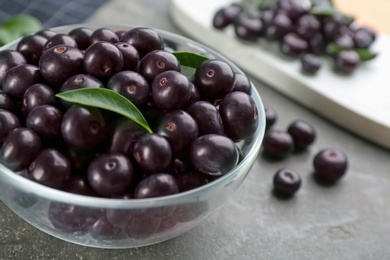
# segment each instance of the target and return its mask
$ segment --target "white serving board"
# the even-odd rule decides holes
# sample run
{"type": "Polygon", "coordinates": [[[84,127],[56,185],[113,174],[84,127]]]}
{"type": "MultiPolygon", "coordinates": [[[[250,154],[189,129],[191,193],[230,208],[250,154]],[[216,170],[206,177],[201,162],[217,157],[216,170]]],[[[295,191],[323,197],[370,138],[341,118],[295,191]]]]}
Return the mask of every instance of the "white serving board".
{"type": "Polygon", "coordinates": [[[218,9],[231,3],[231,0],[210,0],[206,1],[192,0],[172,0],[171,16],[175,24],[190,37],[212,48],[222,54],[251,75],[339,125],[383,147],[390,148],[390,35],[379,35],[371,49],[379,53],[375,59],[364,63],[351,75],[340,75],[333,72],[331,61],[327,59],[318,73],[312,76],[304,75],[300,70],[299,60],[285,57],[278,49],[277,44],[272,44],[263,39],[256,43],[246,43],[236,38],[232,28],[222,31],[213,28],[212,21],[214,14],[218,9]]]}

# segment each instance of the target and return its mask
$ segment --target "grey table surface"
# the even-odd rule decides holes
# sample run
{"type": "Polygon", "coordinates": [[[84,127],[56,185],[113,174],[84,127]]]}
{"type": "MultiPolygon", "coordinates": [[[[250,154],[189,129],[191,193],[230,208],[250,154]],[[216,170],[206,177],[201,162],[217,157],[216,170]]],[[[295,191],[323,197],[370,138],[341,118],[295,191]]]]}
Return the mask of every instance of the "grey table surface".
{"type": "MultiPolygon", "coordinates": [[[[226,204],[213,216],[194,229],[174,239],[155,245],[133,249],[115,250],[90,248],[68,243],[52,237],[32,227],[10,211],[4,204],[0,202],[0,259],[147,259],[390,259],[390,152],[350,133],[315,114],[253,78],[265,105],[274,108],[278,113],[278,120],[274,128],[285,129],[294,119],[302,119],[311,123],[317,129],[317,140],[309,150],[299,154],[295,154],[280,162],[269,162],[260,155],[244,183],[226,204]],[[319,150],[331,146],[341,148],[349,157],[350,165],[347,175],[334,186],[322,186],[313,180],[312,159],[319,150]],[[303,185],[298,193],[291,200],[281,200],[272,195],[272,178],[276,170],[283,166],[287,166],[297,169],[302,175],[303,185]]],[[[123,23],[149,26],[182,34],[169,18],[170,0],[154,0],[111,0],[95,11],[93,15],[87,18],[85,22],[104,23],[123,23]]]]}

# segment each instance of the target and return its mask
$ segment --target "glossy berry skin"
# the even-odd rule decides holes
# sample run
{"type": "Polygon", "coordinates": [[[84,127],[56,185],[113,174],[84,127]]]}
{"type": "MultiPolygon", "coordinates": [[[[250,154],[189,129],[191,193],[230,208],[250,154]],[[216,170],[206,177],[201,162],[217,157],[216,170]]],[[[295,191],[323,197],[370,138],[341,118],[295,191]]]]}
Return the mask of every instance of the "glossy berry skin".
{"type": "Polygon", "coordinates": [[[195,77],[195,82],[194,82],[200,93],[202,97],[213,99],[218,99],[223,98],[227,94],[231,92],[233,88],[235,79],[235,75],[233,71],[230,66],[226,63],[222,61],[218,60],[211,59],[205,61],[200,64],[196,70],[195,77]]]}
{"type": "Polygon", "coordinates": [[[374,36],[369,32],[365,30],[359,30],[359,29],[354,33],[353,37],[354,47],[359,48],[365,48],[365,49],[369,48],[374,41],[375,40],[375,36],[374,36]]]}
{"type": "Polygon", "coordinates": [[[307,121],[299,120],[295,120],[295,121],[291,123],[288,127],[287,131],[291,136],[293,138],[294,144],[295,149],[300,150],[306,149],[308,147],[315,141],[316,136],[316,132],[313,126],[306,122],[307,121]]]}
{"type": "Polygon", "coordinates": [[[294,142],[291,136],[288,132],[281,130],[277,130],[269,129],[265,135],[263,141],[262,145],[264,154],[272,158],[277,159],[282,159],[286,157],[291,154],[294,149],[294,142]]]}
{"type": "Polygon", "coordinates": [[[156,173],[146,177],[138,183],[135,189],[134,194],[134,198],[141,199],[146,198],[150,198],[164,196],[175,194],[179,192],[179,190],[176,179],[172,175],[165,173],[156,173]]]}
{"type": "Polygon", "coordinates": [[[162,38],[157,31],[151,28],[145,27],[137,27],[125,32],[121,39],[120,38],[121,42],[126,42],[134,46],[138,51],[141,59],[149,52],[156,50],[164,50],[164,42],[162,38]]]}
{"type": "Polygon", "coordinates": [[[48,39],[57,34],[57,33],[49,29],[45,29],[41,30],[35,33],[37,35],[45,37],[47,39],[48,39]]]}
{"type": "Polygon", "coordinates": [[[35,131],[41,138],[55,139],[61,137],[60,129],[62,118],[62,113],[59,109],[54,106],[48,105],[42,105],[38,106],[31,110],[26,119],[26,126],[31,129],[35,131]]]}
{"type": "Polygon", "coordinates": [[[147,133],[145,129],[141,126],[133,121],[126,118],[121,118],[113,123],[113,127],[111,133],[109,141],[109,146],[108,150],[112,153],[121,153],[130,157],[132,156],[133,152],[133,146],[136,141],[143,135],[147,133]]]}
{"type": "Polygon", "coordinates": [[[330,182],[334,182],[338,181],[341,177],[345,175],[348,167],[348,159],[344,152],[336,148],[325,148],[316,154],[313,161],[314,171],[315,169],[315,175],[321,179],[330,182]]]}
{"type": "Polygon", "coordinates": [[[20,52],[13,50],[3,50],[1,51],[0,52],[0,88],[2,85],[2,83],[4,79],[6,72],[13,67],[18,66],[16,65],[26,64],[27,62],[25,58],[20,52]]]}
{"type": "Polygon", "coordinates": [[[210,103],[206,101],[199,101],[196,102],[186,109],[186,112],[190,114],[195,121],[198,126],[199,130],[199,136],[207,134],[215,134],[224,135],[224,129],[222,120],[218,110],[215,106],[210,103]]]}
{"type": "Polygon", "coordinates": [[[248,94],[239,91],[235,91],[230,93],[223,98],[219,107],[219,112],[221,116],[224,127],[225,134],[232,139],[237,141],[239,140],[243,140],[253,135],[255,132],[259,123],[259,118],[258,111],[253,99],[248,94]]]}
{"type": "Polygon", "coordinates": [[[191,84],[187,77],[177,71],[173,70],[169,70],[161,73],[156,76],[153,81],[151,85],[151,95],[156,106],[162,109],[171,110],[178,109],[182,107],[187,103],[191,96],[191,84]]]}
{"type": "Polygon", "coordinates": [[[100,110],[96,108],[74,105],[66,111],[63,117],[61,124],[61,133],[65,142],[71,147],[77,150],[88,150],[92,149],[100,144],[103,140],[105,135],[106,129],[106,123],[101,114],[100,110]]]}
{"type": "Polygon", "coordinates": [[[20,99],[22,98],[26,90],[33,84],[40,83],[42,79],[41,74],[38,67],[33,65],[26,64],[22,64],[12,68],[8,70],[3,80],[2,88],[4,92],[15,98],[20,99]]]}
{"type": "Polygon", "coordinates": [[[240,39],[253,42],[257,41],[260,36],[262,36],[263,30],[263,25],[262,21],[259,17],[255,17],[248,15],[240,15],[235,19],[234,23],[234,27],[235,35],[240,39]]]}
{"type": "Polygon", "coordinates": [[[292,21],[295,21],[303,15],[307,13],[307,11],[303,4],[299,1],[295,0],[280,0],[277,4],[280,10],[286,14],[292,21]]]}
{"type": "Polygon", "coordinates": [[[128,157],[122,154],[116,153],[107,153],[98,157],[92,161],[88,168],[88,177],[89,183],[93,190],[98,194],[102,196],[107,197],[117,196],[126,193],[130,187],[134,176],[134,168],[131,162],[128,157]]]}
{"type": "Polygon", "coordinates": [[[29,165],[39,152],[41,148],[41,141],[39,137],[33,130],[26,128],[16,128],[10,132],[4,140],[3,146],[0,153],[0,162],[11,170],[16,171],[20,171],[24,169],[29,166],[29,165]]]}
{"type": "Polygon", "coordinates": [[[347,50],[345,51],[341,51],[337,56],[335,60],[335,70],[342,73],[349,74],[353,72],[358,66],[360,63],[360,58],[358,54],[355,51],[351,50],[347,50]]]}
{"type": "Polygon", "coordinates": [[[274,176],[273,181],[274,191],[278,193],[279,194],[287,196],[291,196],[296,193],[299,189],[301,185],[301,177],[299,173],[293,169],[289,168],[282,168],[277,171],[274,176]]]}
{"type": "Polygon", "coordinates": [[[87,73],[99,79],[106,79],[110,77],[118,72],[122,70],[124,62],[122,54],[120,50],[116,46],[111,43],[107,42],[96,42],[89,47],[85,52],[84,57],[84,68],[87,73]]]}
{"type": "Polygon", "coordinates": [[[172,151],[169,142],[163,137],[157,134],[147,134],[142,136],[134,143],[133,148],[133,156],[137,163],[140,167],[145,173],[151,173],[162,172],[166,170],[169,166],[171,161],[172,155],[172,151]]]}
{"type": "Polygon", "coordinates": [[[27,174],[28,178],[43,185],[58,189],[64,186],[68,179],[72,171],[72,167],[69,159],[63,154],[59,151],[55,149],[48,148],[41,151],[29,166],[27,170],[27,174]]]}
{"type": "Polygon", "coordinates": [[[20,125],[21,125],[19,120],[14,113],[11,112],[6,110],[0,109],[0,148],[4,141],[4,140],[9,133],[14,129],[20,127],[20,125]]]}
{"type": "Polygon", "coordinates": [[[45,51],[42,55],[39,61],[40,72],[45,79],[48,83],[59,87],[66,80],[70,77],[81,72],[83,64],[83,53],[78,49],[74,47],[62,45],[58,45],[45,51]]]}
{"type": "Polygon", "coordinates": [[[223,29],[232,24],[236,17],[243,11],[243,7],[239,4],[233,4],[228,6],[227,6],[220,9],[214,14],[212,23],[214,28],[219,29],[223,29]]]}
{"type": "Polygon", "coordinates": [[[47,38],[44,37],[39,35],[27,35],[22,38],[18,43],[16,47],[16,50],[20,52],[25,58],[27,62],[28,63],[34,65],[38,65],[40,57],[41,57],[43,50],[44,46],[47,42],[47,38]]]}
{"type": "Polygon", "coordinates": [[[234,168],[237,164],[239,159],[239,155],[237,147],[233,141],[229,138],[221,135],[210,134],[198,137],[192,144],[190,150],[190,159],[193,166],[196,170],[204,174],[212,176],[221,176],[227,173],[234,168]]]}
{"type": "Polygon", "coordinates": [[[267,39],[274,40],[281,40],[287,33],[291,32],[293,28],[293,24],[290,18],[285,14],[281,13],[277,13],[273,18],[271,23],[266,29],[265,35],[267,39]]]}
{"type": "Polygon", "coordinates": [[[113,31],[107,28],[101,28],[94,30],[90,37],[90,43],[93,44],[97,42],[102,41],[113,43],[113,44],[119,42],[119,38],[117,34],[113,31]]]}
{"type": "Polygon", "coordinates": [[[235,73],[235,79],[232,91],[239,91],[244,92],[249,95],[251,95],[252,90],[252,86],[248,76],[242,73],[235,73]]]}
{"type": "Polygon", "coordinates": [[[74,39],[77,44],[78,48],[81,50],[86,50],[90,45],[90,36],[91,36],[93,32],[91,29],[84,27],[79,27],[71,30],[71,31],[67,34],[74,39]]]}
{"type": "Polygon", "coordinates": [[[61,45],[65,45],[71,47],[78,48],[76,41],[70,36],[66,34],[58,33],[49,38],[45,44],[43,48],[43,52],[53,47],[61,45]]]}
{"type": "Polygon", "coordinates": [[[162,115],[160,119],[156,128],[155,133],[167,139],[173,152],[179,154],[186,153],[188,149],[191,144],[198,136],[198,126],[196,122],[191,115],[186,112],[182,110],[173,110],[175,111],[168,112],[162,115]]]}
{"type": "Polygon", "coordinates": [[[121,42],[115,43],[115,45],[121,52],[124,60],[123,70],[129,70],[138,72],[139,68],[140,59],[139,54],[136,48],[133,46],[127,43],[121,42]]]}
{"type": "Polygon", "coordinates": [[[37,83],[29,87],[23,95],[22,104],[21,110],[24,116],[27,116],[30,112],[33,109],[38,106],[43,105],[55,105],[56,101],[55,94],[53,90],[53,89],[46,85],[41,83],[37,83]]]}
{"type": "Polygon", "coordinates": [[[125,70],[117,73],[109,79],[106,87],[120,94],[125,97],[129,100],[136,106],[140,108],[146,105],[149,99],[150,93],[150,88],[148,83],[143,76],[136,72],[132,71],[125,70]]]}
{"type": "Polygon", "coordinates": [[[120,229],[115,227],[109,222],[105,216],[102,216],[93,224],[89,227],[88,232],[92,237],[99,239],[108,239],[114,237],[118,232],[119,234],[120,229]]]}
{"type": "Polygon", "coordinates": [[[276,123],[277,119],[278,116],[276,111],[273,108],[269,107],[265,107],[266,126],[267,131],[269,129],[276,123]]]}
{"type": "Polygon", "coordinates": [[[0,109],[3,109],[14,113],[17,108],[17,104],[13,98],[9,95],[4,92],[0,92],[0,109]]]}
{"type": "Polygon", "coordinates": [[[309,50],[309,46],[307,41],[297,34],[293,32],[290,32],[283,37],[280,48],[282,52],[283,53],[292,56],[297,56],[306,52],[309,50]]]}
{"type": "Polygon", "coordinates": [[[189,99],[185,105],[184,104],[184,108],[187,107],[188,107],[194,103],[201,100],[200,94],[196,86],[191,82],[190,83],[191,94],[189,99]]]}
{"type": "Polygon", "coordinates": [[[148,53],[141,59],[139,67],[139,73],[144,76],[145,80],[146,79],[150,84],[156,76],[163,72],[170,70],[180,71],[180,63],[178,59],[172,53],[162,50],[156,50],[148,53]]]}
{"type": "Polygon", "coordinates": [[[296,29],[296,32],[303,38],[308,40],[312,38],[318,33],[320,32],[321,28],[321,24],[317,17],[313,15],[309,14],[302,15],[304,16],[299,17],[295,25],[296,29]]]}
{"type": "Polygon", "coordinates": [[[320,58],[318,55],[309,53],[307,53],[302,55],[301,55],[300,59],[302,71],[309,74],[315,74],[321,67],[322,63],[320,58]]]}

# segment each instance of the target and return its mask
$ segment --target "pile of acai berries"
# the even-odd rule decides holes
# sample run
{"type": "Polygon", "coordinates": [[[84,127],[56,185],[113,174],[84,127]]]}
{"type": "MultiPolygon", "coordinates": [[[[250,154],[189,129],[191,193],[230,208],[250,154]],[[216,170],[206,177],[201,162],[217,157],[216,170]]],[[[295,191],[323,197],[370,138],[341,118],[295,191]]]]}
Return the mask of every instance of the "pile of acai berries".
{"type": "MultiPolygon", "coordinates": [[[[237,142],[251,138],[259,127],[259,117],[257,107],[251,96],[251,83],[245,75],[234,72],[226,62],[206,58],[194,70],[193,78],[182,72],[182,65],[178,56],[167,48],[161,35],[153,28],[139,27],[123,31],[115,31],[105,28],[93,29],[78,27],[65,34],[47,30],[23,37],[18,43],[15,50],[8,49],[0,51],[0,127],[1,163],[13,171],[35,182],[57,189],[73,193],[99,197],[136,199],[169,195],[199,187],[231,171],[244,158],[237,142]],[[103,96],[110,91],[117,93],[131,102],[137,108],[131,111],[142,115],[148,123],[146,127],[118,113],[78,102],[71,103],[57,95],[86,89],[100,89],[103,96]]],[[[80,100],[88,95],[87,91],[79,93],[80,100]]],[[[184,53],[185,58],[191,58],[192,53],[184,53]]],[[[110,100],[114,106],[117,100],[110,100]]]]}
{"type": "Polygon", "coordinates": [[[376,38],[376,33],[371,27],[358,25],[351,16],[346,15],[334,7],[313,1],[285,0],[277,1],[258,1],[268,3],[270,5],[261,5],[255,8],[245,9],[243,3],[236,2],[222,7],[214,13],[212,24],[215,29],[222,30],[230,26],[234,28],[234,33],[237,38],[249,42],[255,42],[261,39],[265,39],[271,42],[276,42],[279,46],[281,53],[300,59],[302,71],[311,74],[315,73],[321,68],[323,57],[332,57],[335,71],[345,74],[351,73],[364,61],[371,60],[377,55],[369,49],[376,38]]]}

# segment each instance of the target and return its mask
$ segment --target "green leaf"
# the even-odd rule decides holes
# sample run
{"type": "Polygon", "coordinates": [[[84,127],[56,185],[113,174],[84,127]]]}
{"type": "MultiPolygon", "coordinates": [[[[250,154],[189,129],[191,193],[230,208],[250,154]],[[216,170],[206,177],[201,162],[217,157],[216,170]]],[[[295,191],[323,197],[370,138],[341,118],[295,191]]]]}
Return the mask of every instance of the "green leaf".
{"type": "Polygon", "coordinates": [[[42,25],[40,21],[34,17],[30,15],[25,14],[21,14],[13,17],[4,22],[0,27],[0,46],[1,46],[25,35],[36,32],[42,29],[42,25]]]}
{"type": "Polygon", "coordinates": [[[278,0],[261,0],[258,5],[258,7],[257,5],[258,9],[262,10],[266,9],[274,4],[278,2],[278,0]]]}
{"type": "Polygon", "coordinates": [[[348,50],[352,50],[356,51],[359,56],[361,61],[366,61],[374,59],[378,54],[367,49],[359,48],[355,48],[349,49],[343,48],[333,43],[331,43],[327,45],[326,48],[327,53],[331,54],[332,55],[338,55],[341,51],[348,50]]]}
{"type": "Polygon", "coordinates": [[[153,133],[147,122],[141,113],[138,109],[133,103],[123,96],[116,92],[106,88],[83,88],[79,89],[67,91],[56,94],[56,98],[57,97],[66,101],[82,105],[100,108],[114,112],[124,116],[132,120],[146,129],[149,133],[153,133]]]}
{"type": "Polygon", "coordinates": [[[330,5],[318,5],[320,6],[315,6],[311,8],[309,12],[314,15],[325,16],[342,16],[351,19],[352,17],[343,13],[334,7],[330,5]]]}
{"type": "Polygon", "coordinates": [[[180,72],[184,75],[191,81],[193,81],[195,77],[196,68],[203,62],[209,59],[206,57],[195,53],[189,52],[173,52],[173,53],[179,61],[181,66],[181,68],[180,72]]]}
{"type": "Polygon", "coordinates": [[[194,68],[196,69],[202,62],[208,59],[207,57],[195,53],[189,52],[173,52],[172,54],[176,56],[176,58],[181,62],[179,63],[183,66],[194,68]]]}

